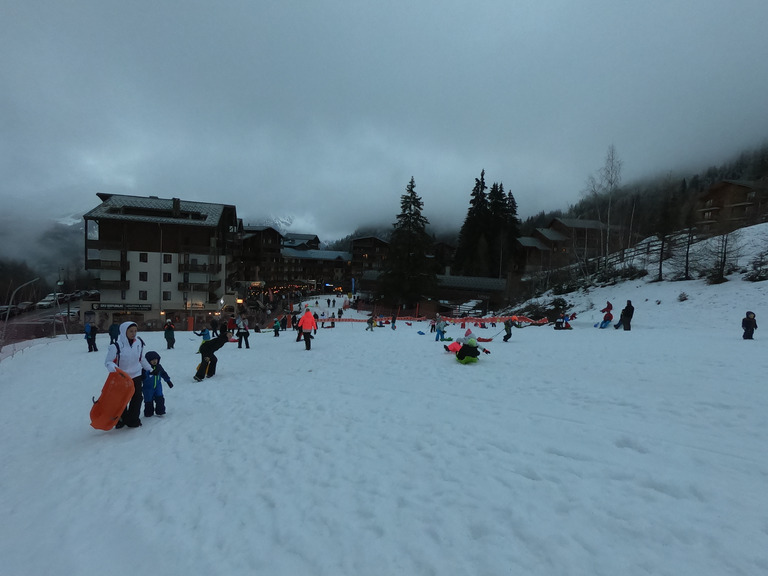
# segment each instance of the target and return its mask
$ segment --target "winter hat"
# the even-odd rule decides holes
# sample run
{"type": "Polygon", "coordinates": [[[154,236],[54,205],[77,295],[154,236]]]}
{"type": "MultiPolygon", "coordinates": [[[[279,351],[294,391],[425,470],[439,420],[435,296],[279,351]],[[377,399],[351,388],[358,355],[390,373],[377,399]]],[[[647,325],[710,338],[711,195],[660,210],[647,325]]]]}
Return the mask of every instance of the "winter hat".
{"type": "Polygon", "coordinates": [[[161,357],[160,356],[156,351],[148,351],[145,355],[146,360],[150,363],[153,359],[159,361],[161,357]]]}
{"type": "Polygon", "coordinates": [[[467,344],[474,347],[477,347],[477,343],[476,339],[472,338],[468,340],[467,344]]]}
{"type": "Polygon", "coordinates": [[[750,318],[754,318],[755,317],[755,313],[751,311],[747,311],[746,316],[750,318]]]}

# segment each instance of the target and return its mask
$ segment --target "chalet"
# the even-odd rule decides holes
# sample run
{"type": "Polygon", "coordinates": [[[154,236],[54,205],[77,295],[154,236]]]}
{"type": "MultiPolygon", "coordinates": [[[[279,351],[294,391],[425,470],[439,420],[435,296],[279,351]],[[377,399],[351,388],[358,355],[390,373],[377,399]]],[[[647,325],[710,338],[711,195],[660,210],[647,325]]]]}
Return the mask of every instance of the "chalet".
{"type": "Polygon", "coordinates": [[[273,284],[278,283],[285,279],[282,273],[282,258],[281,251],[283,247],[283,235],[275,228],[268,226],[243,226],[241,234],[240,251],[236,256],[239,269],[239,277],[248,280],[273,284]]]}
{"type": "Polygon", "coordinates": [[[376,236],[368,236],[356,238],[351,241],[352,261],[351,273],[353,277],[360,279],[365,271],[372,270],[382,271],[386,264],[389,248],[389,243],[376,236]]]}
{"type": "Polygon", "coordinates": [[[299,282],[305,284],[310,289],[320,289],[340,287],[348,289],[351,268],[352,254],[344,251],[331,251],[305,248],[301,249],[285,247],[281,250],[282,270],[283,280],[289,282],[299,282]]]}
{"type": "Polygon", "coordinates": [[[201,316],[219,311],[219,299],[224,293],[239,226],[235,206],[229,205],[186,201],[175,198],[144,197],[99,193],[101,204],[84,215],[85,225],[85,269],[98,271],[101,301],[92,303],[93,311],[84,311],[86,320],[89,315],[103,328],[113,321],[131,320],[141,324],[161,326],[167,317],[179,321],[194,313],[201,316]]]}
{"type": "Polygon", "coordinates": [[[715,183],[706,190],[699,199],[696,206],[696,226],[701,232],[714,234],[725,232],[764,221],[768,215],[768,180],[764,179],[759,181],[748,181],[726,180],[715,183]]]}
{"type": "Polygon", "coordinates": [[[299,250],[320,250],[320,241],[318,237],[319,236],[308,234],[286,233],[283,238],[283,247],[299,250]]]}
{"type": "Polygon", "coordinates": [[[600,255],[606,238],[607,226],[598,221],[591,220],[554,218],[547,228],[536,228],[530,236],[517,238],[517,243],[523,255],[524,267],[524,272],[529,273],[562,267],[579,260],[594,258],[600,255]]]}

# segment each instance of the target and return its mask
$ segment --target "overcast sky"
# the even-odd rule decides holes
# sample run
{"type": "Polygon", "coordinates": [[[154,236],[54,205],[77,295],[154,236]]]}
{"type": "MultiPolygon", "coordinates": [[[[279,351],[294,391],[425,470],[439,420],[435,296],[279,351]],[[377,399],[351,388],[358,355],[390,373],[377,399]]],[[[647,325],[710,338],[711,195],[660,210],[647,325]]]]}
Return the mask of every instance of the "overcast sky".
{"type": "Polygon", "coordinates": [[[82,214],[98,204],[97,192],[151,195],[234,204],[246,224],[271,216],[295,218],[291,231],[318,234],[323,241],[336,240],[369,221],[394,222],[411,176],[432,224],[461,226],[475,179],[485,169],[487,183],[500,182],[515,195],[523,219],[541,210],[564,209],[579,200],[587,178],[603,165],[608,146],[614,145],[623,165],[623,181],[724,162],[737,152],[768,141],[768,2],[764,0],[538,0],[526,1],[382,0],[177,0],[0,0],[0,195],[5,206],[35,207],[44,215],[82,214]]]}

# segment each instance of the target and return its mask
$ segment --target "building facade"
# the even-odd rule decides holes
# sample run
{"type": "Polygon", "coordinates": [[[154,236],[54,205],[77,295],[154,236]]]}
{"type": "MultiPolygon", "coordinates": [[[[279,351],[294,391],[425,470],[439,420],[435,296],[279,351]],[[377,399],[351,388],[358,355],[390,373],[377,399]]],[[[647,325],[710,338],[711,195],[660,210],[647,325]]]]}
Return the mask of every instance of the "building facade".
{"type": "Polygon", "coordinates": [[[231,262],[238,236],[238,222],[235,206],[184,201],[177,198],[168,199],[110,194],[97,194],[102,203],[85,215],[85,270],[97,270],[99,277],[100,302],[91,302],[91,310],[84,310],[85,320],[94,319],[102,328],[114,321],[131,320],[150,328],[163,325],[168,318],[181,323],[193,316],[204,317],[218,312],[221,298],[225,293],[231,262]]]}

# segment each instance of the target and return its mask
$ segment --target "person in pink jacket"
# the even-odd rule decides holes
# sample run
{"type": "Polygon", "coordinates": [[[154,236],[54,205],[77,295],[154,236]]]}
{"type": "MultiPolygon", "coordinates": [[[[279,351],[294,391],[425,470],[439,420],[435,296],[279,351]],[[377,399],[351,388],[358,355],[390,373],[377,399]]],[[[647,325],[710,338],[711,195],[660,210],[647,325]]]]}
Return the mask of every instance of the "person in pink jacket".
{"type": "Polygon", "coordinates": [[[309,307],[306,307],[303,315],[299,321],[298,326],[303,335],[305,344],[305,350],[311,350],[311,342],[313,330],[317,331],[317,324],[309,307]]]}

